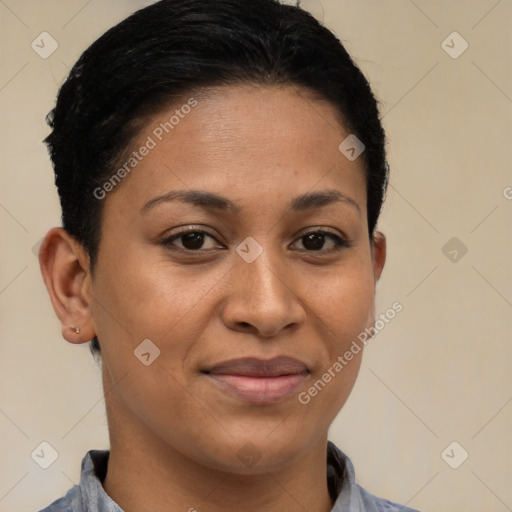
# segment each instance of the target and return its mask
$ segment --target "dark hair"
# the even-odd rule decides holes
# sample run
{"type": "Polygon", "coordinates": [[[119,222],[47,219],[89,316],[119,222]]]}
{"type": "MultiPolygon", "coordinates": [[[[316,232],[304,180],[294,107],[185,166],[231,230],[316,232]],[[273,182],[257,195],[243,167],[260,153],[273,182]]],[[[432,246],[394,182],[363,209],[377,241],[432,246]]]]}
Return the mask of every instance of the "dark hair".
{"type": "MultiPolygon", "coordinates": [[[[90,258],[90,269],[93,273],[101,232],[102,201],[96,198],[93,191],[108,179],[140,128],[145,115],[202,87],[251,83],[269,85],[296,85],[307,89],[334,106],[347,130],[363,142],[365,149],[363,155],[366,171],[368,230],[373,236],[387,188],[389,171],[385,149],[385,134],[380,121],[377,102],[365,77],[354,63],[337,37],[299,6],[285,5],[276,0],[162,0],[136,12],[106,32],[82,54],[59,91],[55,108],[47,115],[47,122],[53,130],[45,140],[52,159],[62,210],[63,228],[83,245],[90,258]]],[[[93,356],[101,350],[95,337],[90,345],[93,356]]]]}

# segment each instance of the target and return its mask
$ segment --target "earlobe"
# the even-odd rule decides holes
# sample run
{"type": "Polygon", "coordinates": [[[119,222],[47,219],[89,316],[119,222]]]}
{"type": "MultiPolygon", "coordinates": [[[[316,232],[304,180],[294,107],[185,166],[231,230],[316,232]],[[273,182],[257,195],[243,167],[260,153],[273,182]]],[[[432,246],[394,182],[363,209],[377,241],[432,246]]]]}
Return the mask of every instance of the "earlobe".
{"type": "Polygon", "coordinates": [[[84,343],[89,341],[95,336],[88,299],[90,280],[90,275],[87,264],[88,258],[80,244],[62,228],[52,228],[45,237],[39,252],[40,269],[54,309],[61,323],[62,336],[70,343],[84,343]]]}
{"type": "Polygon", "coordinates": [[[371,247],[372,247],[372,259],[374,275],[375,282],[379,280],[386,261],[386,250],[387,248],[385,235],[381,232],[375,231],[374,235],[373,235],[371,247]]]}

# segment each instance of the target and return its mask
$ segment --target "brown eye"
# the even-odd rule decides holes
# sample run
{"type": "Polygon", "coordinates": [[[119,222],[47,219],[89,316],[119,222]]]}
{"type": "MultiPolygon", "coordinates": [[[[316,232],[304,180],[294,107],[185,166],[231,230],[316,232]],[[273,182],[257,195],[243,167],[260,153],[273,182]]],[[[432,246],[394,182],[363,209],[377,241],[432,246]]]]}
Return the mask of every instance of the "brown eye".
{"type": "Polygon", "coordinates": [[[339,250],[344,247],[349,247],[351,246],[350,242],[332,233],[320,230],[307,233],[301,236],[299,240],[301,240],[305,251],[322,251],[327,252],[339,250]],[[325,247],[326,239],[331,239],[331,246],[326,249],[325,247]]]}
{"type": "Polygon", "coordinates": [[[219,245],[214,245],[209,248],[204,248],[203,246],[208,238],[215,241],[214,237],[204,231],[195,229],[193,230],[186,230],[167,238],[161,242],[161,244],[171,249],[191,251],[199,252],[202,249],[207,249],[217,248],[219,245]],[[174,242],[179,240],[181,243],[181,247],[174,242]]]}

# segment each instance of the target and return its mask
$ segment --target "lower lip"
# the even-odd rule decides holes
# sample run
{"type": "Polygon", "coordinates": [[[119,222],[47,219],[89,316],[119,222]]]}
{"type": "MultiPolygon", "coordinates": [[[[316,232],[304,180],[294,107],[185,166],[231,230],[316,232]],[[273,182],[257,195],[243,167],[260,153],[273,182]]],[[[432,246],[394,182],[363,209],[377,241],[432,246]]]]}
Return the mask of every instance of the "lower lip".
{"type": "Polygon", "coordinates": [[[217,385],[247,402],[262,404],[272,404],[283,400],[295,393],[298,388],[303,384],[308,375],[307,373],[274,377],[250,377],[238,375],[214,374],[206,374],[217,385]]]}

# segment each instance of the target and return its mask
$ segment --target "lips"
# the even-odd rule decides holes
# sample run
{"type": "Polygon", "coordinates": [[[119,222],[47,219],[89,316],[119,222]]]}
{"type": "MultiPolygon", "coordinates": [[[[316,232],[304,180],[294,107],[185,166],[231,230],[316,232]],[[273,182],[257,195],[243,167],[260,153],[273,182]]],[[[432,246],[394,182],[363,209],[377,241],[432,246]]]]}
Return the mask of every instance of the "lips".
{"type": "Polygon", "coordinates": [[[308,371],[307,365],[294,358],[285,356],[279,356],[268,360],[253,358],[241,358],[219,363],[209,368],[206,373],[218,375],[237,375],[251,377],[277,377],[285,375],[299,374],[308,371]]]}
{"type": "Polygon", "coordinates": [[[244,358],[230,360],[213,365],[203,372],[217,388],[247,402],[262,404],[269,404],[282,401],[291,396],[302,384],[309,374],[309,370],[305,363],[294,358],[286,356],[280,356],[267,360],[256,358],[244,358]]]}

